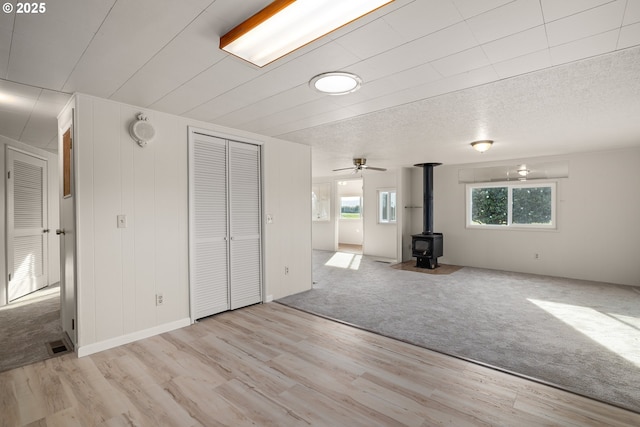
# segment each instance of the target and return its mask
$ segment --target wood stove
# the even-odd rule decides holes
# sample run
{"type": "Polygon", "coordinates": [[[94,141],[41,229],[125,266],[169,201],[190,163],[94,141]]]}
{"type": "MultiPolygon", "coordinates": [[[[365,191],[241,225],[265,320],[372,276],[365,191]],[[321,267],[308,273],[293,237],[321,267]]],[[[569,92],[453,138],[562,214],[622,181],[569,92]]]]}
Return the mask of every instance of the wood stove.
{"type": "Polygon", "coordinates": [[[423,232],[420,234],[412,235],[412,256],[417,257],[416,267],[422,268],[433,269],[438,268],[437,258],[443,256],[443,237],[442,233],[433,233],[433,168],[442,163],[423,163],[414,165],[423,168],[423,232]]]}

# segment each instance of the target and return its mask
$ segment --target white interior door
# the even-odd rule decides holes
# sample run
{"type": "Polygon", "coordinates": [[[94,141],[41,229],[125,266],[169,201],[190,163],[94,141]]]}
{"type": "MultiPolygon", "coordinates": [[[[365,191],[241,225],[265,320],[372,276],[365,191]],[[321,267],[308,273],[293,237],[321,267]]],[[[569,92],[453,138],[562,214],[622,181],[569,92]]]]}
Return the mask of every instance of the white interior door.
{"type": "Polygon", "coordinates": [[[229,309],[228,223],[227,182],[227,145],[226,140],[192,132],[190,137],[189,167],[190,231],[190,256],[191,316],[193,320],[212,315],[229,309]]]}
{"type": "Polygon", "coordinates": [[[60,228],[55,232],[60,236],[61,270],[61,320],[63,330],[71,340],[73,345],[77,345],[76,304],[76,285],[75,276],[76,270],[75,193],[74,144],[72,138],[71,126],[64,132],[60,141],[59,150],[61,154],[59,161],[60,203],[60,228]]]}
{"type": "Polygon", "coordinates": [[[47,212],[47,161],[9,148],[7,152],[7,265],[9,274],[8,291],[8,300],[12,301],[48,285],[48,239],[47,212]]]}
{"type": "Polygon", "coordinates": [[[230,295],[231,309],[234,309],[261,302],[261,226],[260,173],[260,147],[255,145],[229,141],[229,175],[230,227],[230,295]]]}

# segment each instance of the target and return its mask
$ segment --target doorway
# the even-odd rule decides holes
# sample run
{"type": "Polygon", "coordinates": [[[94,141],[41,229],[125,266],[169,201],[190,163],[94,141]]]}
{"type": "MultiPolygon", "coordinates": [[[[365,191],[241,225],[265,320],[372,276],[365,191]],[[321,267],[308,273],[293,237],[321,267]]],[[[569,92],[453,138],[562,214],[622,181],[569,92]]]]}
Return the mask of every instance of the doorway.
{"type": "Polygon", "coordinates": [[[360,254],[363,253],[364,240],[363,199],[363,179],[359,179],[341,180],[337,182],[337,224],[336,228],[337,238],[337,251],[360,254]]]}

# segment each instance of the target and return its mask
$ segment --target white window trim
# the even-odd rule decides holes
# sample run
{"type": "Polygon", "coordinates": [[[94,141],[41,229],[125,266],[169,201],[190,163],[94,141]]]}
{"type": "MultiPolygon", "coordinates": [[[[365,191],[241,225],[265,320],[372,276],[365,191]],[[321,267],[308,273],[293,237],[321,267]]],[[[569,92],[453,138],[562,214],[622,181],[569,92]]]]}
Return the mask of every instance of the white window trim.
{"type": "Polygon", "coordinates": [[[396,188],[378,188],[377,191],[377,223],[383,225],[395,225],[397,222],[398,213],[397,198],[397,192],[396,188]],[[381,217],[381,211],[382,207],[380,203],[380,194],[385,192],[390,193],[396,193],[396,218],[393,220],[383,221],[381,217]]]}
{"type": "Polygon", "coordinates": [[[549,181],[545,180],[543,181],[527,182],[525,183],[510,181],[490,183],[482,183],[466,184],[465,197],[465,209],[466,213],[465,224],[466,228],[473,229],[512,230],[533,230],[542,231],[546,230],[553,231],[557,230],[557,181],[549,181]],[[539,187],[550,187],[552,192],[551,199],[551,224],[547,225],[539,224],[512,224],[512,193],[511,189],[516,188],[539,187]],[[473,188],[495,188],[497,187],[505,187],[509,188],[507,205],[508,211],[508,221],[507,225],[477,224],[471,222],[472,215],[471,194],[473,188]]]}

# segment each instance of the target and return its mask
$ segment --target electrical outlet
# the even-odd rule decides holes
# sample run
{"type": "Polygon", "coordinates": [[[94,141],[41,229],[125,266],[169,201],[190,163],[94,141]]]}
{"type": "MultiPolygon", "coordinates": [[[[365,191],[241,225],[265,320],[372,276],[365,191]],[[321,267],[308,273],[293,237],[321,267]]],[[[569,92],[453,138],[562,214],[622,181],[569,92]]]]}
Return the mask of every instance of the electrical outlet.
{"type": "Polygon", "coordinates": [[[163,295],[162,293],[157,293],[156,296],[156,305],[159,306],[163,305],[164,304],[164,300],[163,295]]]}
{"type": "Polygon", "coordinates": [[[537,260],[541,259],[540,258],[540,254],[539,253],[535,253],[534,255],[534,259],[537,260]]]}
{"type": "Polygon", "coordinates": [[[285,266],[285,275],[288,275],[289,274],[289,270],[288,266],[285,266]]]}

